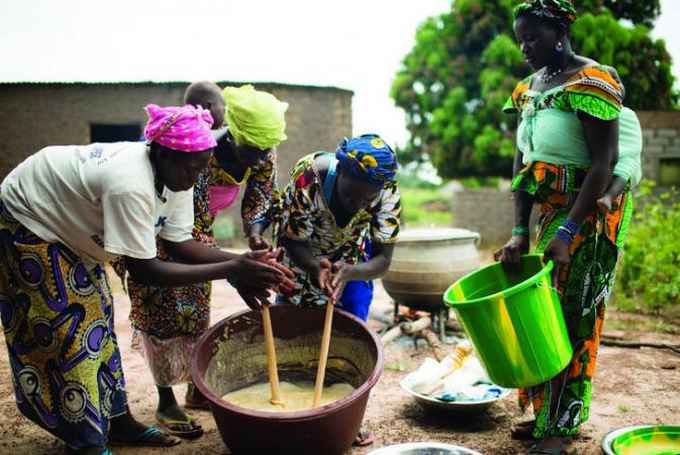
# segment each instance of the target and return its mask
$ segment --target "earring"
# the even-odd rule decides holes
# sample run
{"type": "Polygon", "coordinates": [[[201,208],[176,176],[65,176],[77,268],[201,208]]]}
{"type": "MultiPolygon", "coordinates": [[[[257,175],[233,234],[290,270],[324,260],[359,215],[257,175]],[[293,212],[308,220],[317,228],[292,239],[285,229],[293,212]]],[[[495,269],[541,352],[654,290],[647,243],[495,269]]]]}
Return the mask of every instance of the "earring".
{"type": "Polygon", "coordinates": [[[563,52],[564,48],[563,43],[560,41],[556,44],[555,48],[557,52],[563,52]]]}

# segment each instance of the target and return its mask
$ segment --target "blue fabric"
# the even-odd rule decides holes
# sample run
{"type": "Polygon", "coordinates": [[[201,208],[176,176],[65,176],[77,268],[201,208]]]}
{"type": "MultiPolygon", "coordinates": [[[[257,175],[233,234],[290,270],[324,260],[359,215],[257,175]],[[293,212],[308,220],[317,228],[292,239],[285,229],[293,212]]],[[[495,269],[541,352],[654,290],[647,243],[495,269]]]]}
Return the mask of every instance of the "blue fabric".
{"type": "Polygon", "coordinates": [[[327,203],[330,204],[332,199],[334,187],[337,175],[337,166],[338,160],[331,156],[330,157],[330,161],[323,188],[325,198],[327,203]]]}
{"type": "Polygon", "coordinates": [[[368,134],[350,139],[345,138],[336,150],[336,156],[341,165],[353,175],[358,178],[366,181],[377,186],[382,186],[387,182],[392,180],[396,177],[396,173],[398,166],[395,152],[376,134],[368,134]]]}
{"type": "Polygon", "coordinates": [[[364,321],[367,321],[370,307],[373,296],[373,281],[349,281],[346,285],[340,300],[339,308],[349,312],[364,321]]]}
{"type": "MultiPolygon", "coordinates": [[[[373,292],[374,286],[372,281],[349,281],[346,285],[339,302],[338,307],[356,316],[364,321],[367,321],[370,307],[373,297],[373,292]]],[[[372,258],[372,246],[370,240],[366,239],[364,243],[365,254],[361,262],[366,262],[372,258]]]]}

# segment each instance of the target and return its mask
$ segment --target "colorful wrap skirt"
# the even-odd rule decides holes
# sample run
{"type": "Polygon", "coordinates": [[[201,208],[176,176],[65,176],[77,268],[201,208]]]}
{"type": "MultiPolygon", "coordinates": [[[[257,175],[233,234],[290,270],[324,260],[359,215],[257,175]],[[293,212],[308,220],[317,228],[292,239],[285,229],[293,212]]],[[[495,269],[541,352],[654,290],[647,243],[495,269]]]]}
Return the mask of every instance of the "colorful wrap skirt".
{"type": "Polygon", "coordinates": [[[16,401],[19,409],[25,416],[75,449],[87,447],[102,447],[106,445],[110,418],[126,413],[127,405],[120,353],[114,331],[113,303],[105,271],[100,265],[88,269],[78,256],[62,244],[45,242],[17,221],[0,200],[0,313],[8,350],[16,401]]]}
{"type": "MultiPolygon", "coordinates": [[[[520,405],[524,408],[533,405],[536,422],[533,433],[534,438],[576,435],[579,431],[580,425],[588,420],[592,394],[592,383],[604,319],[606,304],[614,284],[617,264],[632,215],[632,196],[628,189],[618,197],[616,210],[605,213],[594,211],[588,215],[581,225],[580,230],[570,248],[571,261],[568,267],[564,267],[557,278],[557,285],[564,315],[574,352],[571,362],[559,375],[549,382],[519,391],[520,405]]],[[[554,165],[542,162],[533,162],[523,169],[513,181],[513,190],[531,193],[540,207],[536,252],[543,252],[559,227],[564,223],[576,199],[588,170],[566,165],[554,165]]]]}

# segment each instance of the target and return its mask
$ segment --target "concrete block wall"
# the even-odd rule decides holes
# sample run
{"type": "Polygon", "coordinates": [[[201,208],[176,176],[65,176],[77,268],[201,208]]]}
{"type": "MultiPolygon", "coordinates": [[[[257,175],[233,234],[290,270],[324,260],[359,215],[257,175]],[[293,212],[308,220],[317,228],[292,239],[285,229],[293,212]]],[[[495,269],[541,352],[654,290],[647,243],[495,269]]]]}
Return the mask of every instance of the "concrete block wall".
{"type": "Polygon", "coordinates": [[[680,111],[664,112],[657,112],[652,111],[638,113],[643,130],[643,140],[644,142],[642,158],[643,166],[643,177],[652,180],[658,180],[660,173],[660,164],[662,159],[680,159],[680,111]]]}
{"type": "MultiPolygon", "coordinates": [[[[482,245],[489,247],[494,247],[502,244],[509,240],[514,223],[514,203],[511,191],[486,188],[468,189],[454,193],[452,208],[454,216],[454,226],[478,232],[481,236],[482,245]]],[[[534,210],[531,224],[532,230],[535,226],[536,210],[534,210]]]]}

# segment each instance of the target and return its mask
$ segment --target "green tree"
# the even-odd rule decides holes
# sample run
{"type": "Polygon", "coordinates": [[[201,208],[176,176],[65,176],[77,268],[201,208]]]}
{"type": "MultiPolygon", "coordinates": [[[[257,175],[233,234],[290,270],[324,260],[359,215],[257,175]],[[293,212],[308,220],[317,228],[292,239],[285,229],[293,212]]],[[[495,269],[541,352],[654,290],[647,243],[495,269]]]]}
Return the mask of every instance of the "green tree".
{"type": "MultiPolygon", "coordinates": [[[[531,73],[514,41],[512,29],[512,9],[517,0],[456,0],[449,12],[428,19],[417,29],[415,46],[405,58],[392,86],[391,94],[397,105],[405,110],[410,139],[400,158],[405,161],[418,159],[428,154],[442,177],[509,176],[514,152],[514,119],[500,111],[518,80],[531,73]]],[[[678,97],[672,90],[674,80],[671,71],[671,59],[662,40],[653,40],[646,25],[659,15],[659,1],[648,2],[603,0],[583,0],[580,4],[582,14],[572,29],[574,48],[580,53],[617,69],[627,89],[626,104],[634,109],[673,109],[678,97]],[[629,20],[633,25],[624,25],[616,18],[629,20]]]]}
{"type": "Polygon", "coordinates": [[[596,14],[608,10],[618,19],[627,19],[631,21],[635,24],[641,24],[652,28],[654,19],[658,17],[661,11],[659,0],[584,0],[579,2],[581,10],[590,12],[596,14]]]}

